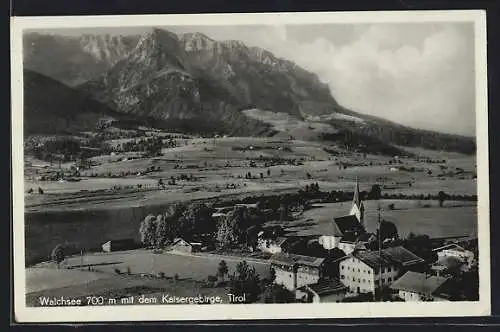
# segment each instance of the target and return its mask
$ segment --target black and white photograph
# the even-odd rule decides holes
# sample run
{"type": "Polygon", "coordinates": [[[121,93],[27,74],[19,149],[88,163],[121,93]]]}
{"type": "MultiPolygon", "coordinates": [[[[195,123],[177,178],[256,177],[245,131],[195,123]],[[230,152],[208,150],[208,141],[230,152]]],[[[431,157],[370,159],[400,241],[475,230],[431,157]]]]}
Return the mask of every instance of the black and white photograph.
{"type": "Polygon", "coordinates": [[[28,321],[153,320],[414,316],[461,316],[490,314],[488,160],[485,15],[479,11],[403,12],[251,14],[12,18],[14,239],[16,315],[28,321]]]}

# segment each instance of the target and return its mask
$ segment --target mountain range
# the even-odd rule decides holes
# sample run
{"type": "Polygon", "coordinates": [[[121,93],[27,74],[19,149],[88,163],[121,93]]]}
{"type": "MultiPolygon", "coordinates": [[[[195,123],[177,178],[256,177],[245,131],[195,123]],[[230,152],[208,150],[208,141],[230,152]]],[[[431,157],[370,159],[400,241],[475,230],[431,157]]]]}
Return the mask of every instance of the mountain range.
{"type": "Polygon", "coordinates": [[[327,85],[319,80],[316,75],[307,71],[290,61],[276,57],[269,51],[256,47],[249,47],[237,40],[216,41],[201,33],[175,34],[159,28],[140,35],[121,36],[101,35],[64,36],[29,33],[24,36],[25,100],[26,133],[49,132],[63,124],[65,128],[78,127],[82,120],[105,115],[115,118],[124,117],[150,121],[163,128],[194,133],[214,133],[243,136],[255,136],[285,134],[301,139],[318,139],[345,143],[355,137],[365,145],[371,142],[388,145],[419,146],[432,149],[442,149],[475,154],[475,142],[472,138],[410,128],[383,119],[354,112],[338,104],[327,85]],[[285,119],[288,128],[284,131],[273,118],[285,119]],[[37,123],[41,114],[48,114],[44,121],[37,123]]]}

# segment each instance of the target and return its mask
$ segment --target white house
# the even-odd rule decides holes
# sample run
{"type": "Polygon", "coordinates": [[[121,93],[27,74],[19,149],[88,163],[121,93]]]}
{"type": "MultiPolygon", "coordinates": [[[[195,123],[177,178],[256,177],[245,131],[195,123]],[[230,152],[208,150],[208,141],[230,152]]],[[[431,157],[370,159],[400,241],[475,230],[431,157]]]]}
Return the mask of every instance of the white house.
{"type": "Polygon", "coordinates": [[[423,273],[408,271],[391,285],[390,288],[397,291],[400,298],[408,302],[417,301],[449,301],[449,295],[446,288],[451,279],[437,276],[433,276],[423,273]]]}
{"type": "Polygon", "coordinates": [[[382,250],[380,255],[378,251],[371,251],[365,250],[355,251],[341,259],[339,263],[339,271],[340,281],[349,288],[352,293],[374,293],[379,287],[389,285],[405,272],[409,268],[424,263],[424,260],[402,247],[393,247],[382,250]]]}
{"type": "Polygon", "coordinates": [[[324,263],[324,259],[320,258],[301,255],[279,253],[274,255],[270,259],[271,263],[271,267],[275,272],[275,283],[280,284],[289,290],[294,291],[305,285],[314,284],[318,283],[323,278],[324,263]]]}
{"type": "Polygon", "coordinates": [[[437,253],[439,259],[447,257],[454,257],[459,259],[469,267],[473,264],[475,256],[473,252],[465,249],[457,244],[453,243],[432,250],[437,253]]]}

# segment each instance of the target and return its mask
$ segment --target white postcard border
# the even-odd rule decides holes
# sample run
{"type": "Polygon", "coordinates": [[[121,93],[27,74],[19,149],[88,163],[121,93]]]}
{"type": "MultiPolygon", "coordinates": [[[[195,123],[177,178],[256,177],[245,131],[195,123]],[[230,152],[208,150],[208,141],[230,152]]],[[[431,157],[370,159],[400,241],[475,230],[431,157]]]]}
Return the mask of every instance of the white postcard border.
{"type": "Polygon", "coordinates": [[[65,322],[190,320],[281,319],[335,318],[480,316],[489,315],[491,308],[490,273],[489,194],[488,127],[486,37],[486,12],[478,10],[451,11],[332,12],[308,13],[215,14],[162,15],[42,17],[12,17],[11,22],[12,151],[13,218],[14,294],[14,313],[17,322],[65,322]],[[476,121],[477,157],[478,219],[480,300],[476,302],[443,302],[351,303],[289,304],[191,305],[106,306],[41,308],[26,307],[25,298],[24,221],[23,100],[22,33],[28,29],[41,29],[149,26],[198,25],[252,25],[352,23],[453,22],[474,22],[475,28],[476,121]]]}

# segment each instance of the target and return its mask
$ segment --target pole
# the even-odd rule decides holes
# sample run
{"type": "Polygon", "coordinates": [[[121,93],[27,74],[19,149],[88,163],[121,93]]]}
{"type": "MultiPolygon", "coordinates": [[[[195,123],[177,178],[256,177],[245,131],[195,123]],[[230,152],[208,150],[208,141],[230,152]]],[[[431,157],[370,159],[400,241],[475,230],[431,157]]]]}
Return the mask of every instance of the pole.
{"type": "Polygon", "coordinates": [[[83,271],[83,249],[81,249],[81,262],[80,267],[83,271]]]}
{"type": "Polygon", "coordinates": [[[379,267],[379,298],[381,301],[382,285],[382,259],[381,252],[382,248],[381,233],[381,227],[380,208],[380,203],[378,203],[378,209],[377,207],[378,213],[378,239],[379,267]]]}

